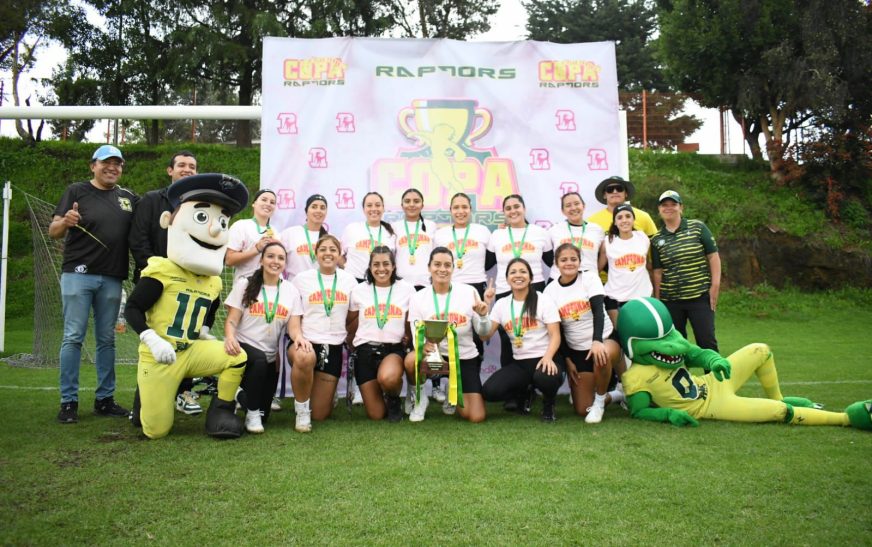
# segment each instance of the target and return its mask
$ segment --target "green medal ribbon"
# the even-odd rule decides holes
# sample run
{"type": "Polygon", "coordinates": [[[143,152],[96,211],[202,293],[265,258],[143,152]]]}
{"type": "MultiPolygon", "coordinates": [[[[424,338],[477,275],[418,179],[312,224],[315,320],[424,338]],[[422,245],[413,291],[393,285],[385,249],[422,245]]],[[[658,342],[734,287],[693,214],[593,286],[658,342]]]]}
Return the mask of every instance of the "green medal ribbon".
{"type": "Polygon", "coordinates": [[[251,220],[255,223],[256,229],[259,235],[261,235],[271,229],[269,222],[269,220],[266,225],[262,230],[261,228],[255,217],[252,217],[251,220]]]}
{"type": "Polygon", "coordinates": [[[433,296],[434,308],[435,314],[438,319],[444,320],[448,320],[448,313],[450,302],[451,295],[453,287],[450,284],[445,303],[444,312],[440,315],[437,295],[434,288],[433,290],[431,286],[433,296]]]}
{"type": "Polygon", "coordinates": [[[390,287],[385,305],[383,314],[380,313],[377,293],[375,284],[373,284],[373,296],[375,311],[376,322],[379,329],[383,329],[388,320],[389,310],[393,287],[393,285],[390,287]]]}
{"type": "Polygon", "coordinates": [[[588,223],[583,220],[582,227],[582,232],[581,237],[577,239],[573,236],[572,230],[572,226],[567,219],[567,225],[571,241],[573,245],[577,247],[580,251],[582,250],[583,240],[586,229],[588,223]]]}
{"type": "Polygon", "coordinates": [[[338,274],[334,272],[334,278],[331,291],[329,293],[329,297],[325,291],[322,276],[320,271],[317,271],[317,275],[322,295],[322,299],[325,312],[328,317],[330,316],[333,308],[336,296],[336,290],[338,274]]]}
{"type": "Polygon", "coordinates": [[[470,224],[467,224],[463,238],[463,243],[462,248],[458,243],[455,229],[452,225],[452,231],[454,242],[456,255],[458,259],[462,259],[465,254],[468,243],[468,237],[470,228],[470,224]]]}
{"type": "MultiPolygon", "coordinates": [[[[448,400],[450,404],[464,408],[462,393],[462,380],[460,372],[459,342],[457,338],[456,326],[449,323],[447,332],[449,371],[449,385],[448,400]]],[[[415,378],[416,400],[420,400],[421,394],[421,389],[424,379],[420,372],[420,365],[424,358],[424,346],[426,342],[424,321],[420,321],[416,326],[414,342],[415,350],[415,378]]]]}
{"type": "Polygon", "coordinates": [[[407,237],[407,243],[409,250],[411,256],[414,257],[418,244],[420,224],[420,219],[415,222],[415,230],[414,239],[410,234],[407,221],[404,220],[404,224],[407,237]]]}
{"type": "Polygon", "coordinates": [[[276,293],[271,310],[269,303],[267,294],[264,286],[262,286],[262,296],[264,307],[265,307],[264,312],[265,319],[267,324],[271,324],[276,314],[278,306],[281,280],[279,280],[276,287],[276,293]]]}
{"type": "Polygon", "coordinates": [[[522,325],[523,316],[526,310],[526,301],[522,306],[520,314],[517,320],[515,315],[514,308],[514,298],[510,296],[510,304],[511,320],[514,334],[517,340],[523,338],[523,334],[522,325]]]}
{"type": "Polygon", "coordinates": [[[308,249],[310,258],[313,264],[316,260],[316,257],[313,246],[310,239],[309,232],[306,225],[302,225],[303,230],[307,241],[308,249]]]}
{"type": "MultiPolygon", "coordinates": [[[[376,245],[375,241],[371,232],[368,224],[365,224],[366,228],[369,235],[370,241],[370,253],[372,252],[376,245]]],[[[382,230],[383,226],[380,224],[379,228],[378,237],[378,245],[380,246],[382,242],[382,230]]]]}
{"type": "Polygon", "coordinates": [[[512,231],[512,227],[508,226],[508,233],[509,237],[512,247],[512,252],[515,258],[520,258],[522,254],[523,247],[529,226],[529,223],[525,227],[524,233],[521,240],[519,244],[515,244],[512,231]]]}

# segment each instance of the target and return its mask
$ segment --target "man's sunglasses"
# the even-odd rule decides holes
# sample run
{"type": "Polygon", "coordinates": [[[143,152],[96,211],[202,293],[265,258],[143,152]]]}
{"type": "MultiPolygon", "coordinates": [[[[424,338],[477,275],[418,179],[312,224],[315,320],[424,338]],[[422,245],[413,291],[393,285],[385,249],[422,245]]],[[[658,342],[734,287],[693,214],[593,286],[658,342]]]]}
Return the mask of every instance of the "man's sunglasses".
{"type": "Polygon", "coordinates": [[[622,185],[610,185],[605,188],[605,193],[625,192],[625,187],[622,185]]]}

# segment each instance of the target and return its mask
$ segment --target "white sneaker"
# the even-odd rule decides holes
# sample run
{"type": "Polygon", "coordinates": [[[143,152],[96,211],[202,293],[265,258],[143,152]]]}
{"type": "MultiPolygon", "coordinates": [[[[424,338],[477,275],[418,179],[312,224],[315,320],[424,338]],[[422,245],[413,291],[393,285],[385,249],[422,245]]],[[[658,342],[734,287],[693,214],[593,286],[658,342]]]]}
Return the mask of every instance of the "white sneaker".
{"type": "Polygon", "coordinates": [[[432,388],[432,397],[438,402],[443,404],[446,400],[446,392],[440,383],[432,388]]]}
{"type": "Polygon", "coordinates": [[[202,413],[202,407],[197,401],[197,396],[191,391],[185,391],[177,395],[175,406],[176,410],[187,415],[196,415],[202,413]]]}
{"type": "Polygon", "coordinates": [[[414,390],[410,385],[407,389],[407,391],[404,402],[404,411],[406,415],[410,415],[413,410],[414,406],[414,390]]]}
{"type": "Polygon", "coordinates": [[[356,383],[353,386],[354,391],[353,395],[352,404],[355,405],[362,405],[363,403],[362,395],[356,383]]]}
{"type": "Polygon", "coordinates": [[[271,411],[280,411],[282,408],[281,404],[281,400],[277,397],[272,398],[271,407],[271,411]]]}
{"type": "Polygon", "coordinates": [[[424,420],[427,408],[429,404],[429,398],[423,393],[419,401],[415,401],[414,407],[410,414],[409,419],[412,422],[420,422],[424,420]]]}
{"type": "Polygon", "coordinates": [[[258,410],[247,410],[245,418],[245,428],[250,433],[263,433],[264,429],[261,418],[262,418],[262,413],[258,410]]]}
{"type": "Polygon", "coordinates": [[[446,397],[442,404],[442,410],[445,415],[454,415],[456,411],[456,406],[450,403],[446,397]]]}
{"type": "Polygon", "coordinates": [[[585,418],[585,422],[589,424],[593,424],[600,423],[602,420],[604,412],[604,407],[595,405],[587,408],[587,415],[585,418]]]}
{"type": "Polygon", "coordinates": [[[308,400],[304,403],[294,402],[296,415],[295,424],[295,430],[302,433],[310,432],[312,428],[311,417],[311,413],[308,400]]]}

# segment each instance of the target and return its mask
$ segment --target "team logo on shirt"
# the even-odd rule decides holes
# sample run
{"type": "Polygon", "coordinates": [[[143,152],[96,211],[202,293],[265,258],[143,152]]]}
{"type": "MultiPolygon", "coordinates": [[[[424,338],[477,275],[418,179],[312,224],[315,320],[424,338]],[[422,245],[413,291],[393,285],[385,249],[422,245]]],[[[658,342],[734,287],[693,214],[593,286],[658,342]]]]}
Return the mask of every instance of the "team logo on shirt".
{"type": "MultiPolygon", "coordinates": [[[[401,308],[392,304],[388,310],[387,319],[402,319],[406,312],[401,308]]],[[[364,309],[363,314],[364,318],[369,319],[376,319],[375,305],[371,305],[364,309]]],[[[379,304],[379,313],[384,313],[385,308],[385,304],[379,304]]]]}
{"type": "MultiPolygon", "coordinates": [[[[418,245],[422,245],[430,243],[431,241],[430,237],[424,233],[419,233],[418,238],[418,245]]],[[[408,247],[408,243],[409,237],[404,235],[404,236],[400,237],[397,243],[398,247],[408,247]]]]}
{"type": "MultiPolygon", "coordinates": [[[[542,328],[541,324],[534,318],[529,318],[526,314],[521,317],[521,328],[524,332],[542,328]]],[[[506,321],[503,325],[507,332],[512,333],[514,328],[514,325],[512,321],[506,321]]]]}
{"type": "Polygon", "coordinates": [[[310,256],[309,248],[308,244],[301,244],[295,249],[295,253],[299,256],[310,256]]]}
{"type": "MultiPolygon", "coordinates": [[[[308,302],[311,305],[320,305],[324,303],[324,297],[321,291],[317,291],[309,295],[308,302]]],[[[342,291],[337,290],[335,295],[334,304],[347,304],[349,301],[349,295],[342,291]]],[[[325,289],[329,301],[332,293],[330,289],[325,289]]]]}
{"type": "MultiPolygon", "coordinates": [[[[476,240],[468,239],[465,244],[466,245],[465,249],[467,250],[478,248],[480,247],[480,243],[476,240]]],[[[453,241],[451,241],[445,246],[450,250],[454,251],[456,247],[453,241]]],[[[464,241],[465,240],[461,239],[457,242],[460,247],[464,247],[464,241]]]]}
{"type": "MultiPolygon", "coordinates": [[[[583,238],[581,246],[583,250],[592,250],[595,248],[593,242],[587,238],[583,238]]],[[[560,242],[560,244],[569,243],[575,245],[577,241],[570,238],[563,238],[560,242]]]]}
{"type": "Polygon", "coordinates": [[[559,308],[559,314],[561,319],[571,318],[573,320],[579,320],[580,317],[590,312],[591,308],[590,302],[586,300],[576,301],[570,302],[559,308]]]}
{"type": "MultiPolygon", "coordinates": [[[[448,321],[455,324],[459,328],[464,326],[468,323],[468,319],[466,315],[460,313],[450,312],[448,314],[448,321]]],[[[433,313],[429,319],[437,320],[444,319],[444,318],[433,313]]]]}
{"type": "MultiPolygon", "coordinates": [[[[521,253],[527,252],[532,253],[536,253],[536,246],[529,242],[524,242],[521,248],[521,253]]],[[[511,243],[507,243],[500,249],[502,253],[507,254],[513,252],[513,246],[511,243]]],[[[516,244],[514,247],[516,248],[521,245],[516,244]]]]}
{"type": "MultiPolygon", "coordinates": [[[[265,316],[265,308],[263,302],[254,302],[248,309],[250,316],[263,317],[265,316]]],[[[283,305],[279,304],[277,308],[275,308],[275,318],[282,319],[286,319],[289,315],[289,310],[283,305]]],[[[270,311],[274,309],[274,303],[270,302],[269,307],[270,311]]]]}
{"type": "Polygon", "coordinates": [[[646,257],[638,254],[630,253],[617,258],[614,262],[614,266],[619,269],[626,269],[632,272],[637,268],[646,264],[646,257]]]}
{"type": "Polygon", "coordinates": [[[130,199],[123,197],[119,197],[118,202],[121,209],[126,212],[133,212],[133,208],[130,199]]]}

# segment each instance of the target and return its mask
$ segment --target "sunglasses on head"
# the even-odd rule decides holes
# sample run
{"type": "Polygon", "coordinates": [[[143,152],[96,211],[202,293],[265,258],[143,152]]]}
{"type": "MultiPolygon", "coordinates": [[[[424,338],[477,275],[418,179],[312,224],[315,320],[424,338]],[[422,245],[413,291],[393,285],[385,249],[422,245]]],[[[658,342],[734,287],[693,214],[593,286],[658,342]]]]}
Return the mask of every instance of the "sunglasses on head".
{"type": "Polygon", "coordinates": [[[605,188],[605,193],[625,192],[625,188],[623,185],[617,184],[619,185],[610,185],[605,188]]]}

